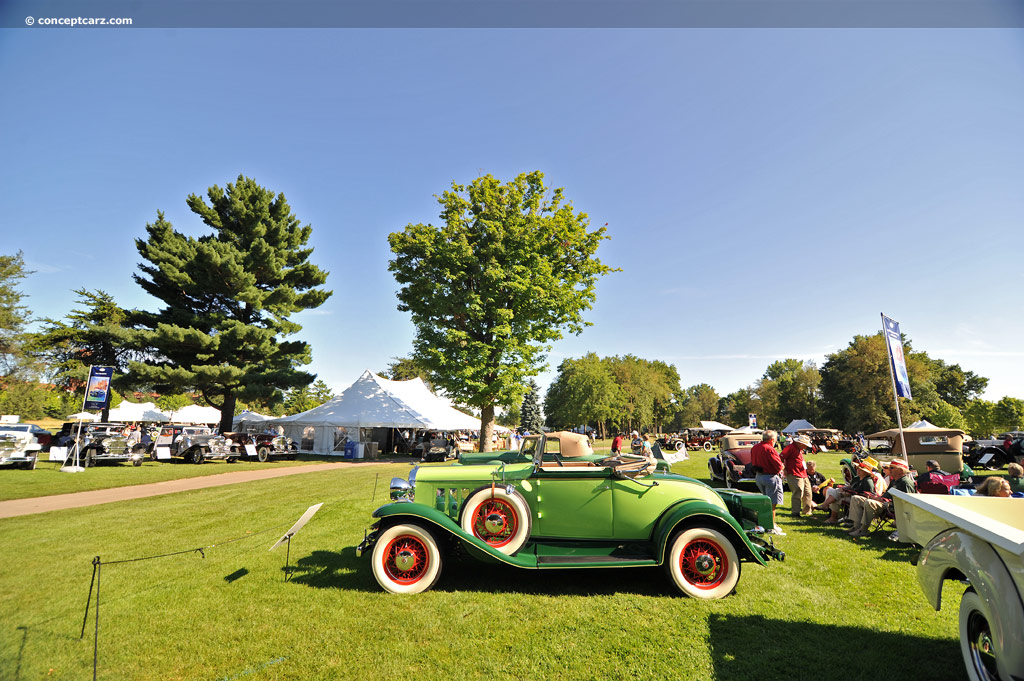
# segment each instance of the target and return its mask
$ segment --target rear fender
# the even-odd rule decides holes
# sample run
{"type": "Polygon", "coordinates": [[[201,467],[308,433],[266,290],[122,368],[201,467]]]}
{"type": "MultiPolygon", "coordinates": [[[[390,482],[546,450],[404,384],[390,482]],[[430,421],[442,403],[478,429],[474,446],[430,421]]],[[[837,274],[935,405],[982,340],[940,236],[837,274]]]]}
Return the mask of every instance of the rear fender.
{"type": "Polygon", "coordinates": [[[668,541],[678,530],[688,526],[707,526],[718,530],[731,540],[739,555],[765,566],[766,562],[760,549],[752,543],[735,519],[725,510],[701,500],[682,501],[666,511],[656,524],[653,536],[656,543],[659,564],[664,563],[668,541]]]}
{"type": "Polygon", "coordinates": [[[986,605],[988,618],[996,648],[1003,656],[1014,656],[1013,669],[1024,668],[1024,604],[1008,569],[992,545],[970,534],[951,528],[937,535],[924,547],[918,560],[917,578],[929,602],[937,611],[941,608],[942,585],[946,579],[964,576],[986,605]]]}

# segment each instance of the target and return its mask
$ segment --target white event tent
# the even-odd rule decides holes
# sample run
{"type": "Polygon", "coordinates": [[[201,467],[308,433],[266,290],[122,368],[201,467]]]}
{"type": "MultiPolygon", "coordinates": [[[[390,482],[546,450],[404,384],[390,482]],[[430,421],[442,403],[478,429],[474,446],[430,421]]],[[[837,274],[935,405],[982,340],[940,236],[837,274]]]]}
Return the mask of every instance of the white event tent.
{"type": "Polygon", "coordinates": [[[813,429],[816,427],[805,419],[794,419],[781,431],[787,435],[794,434],[801,429],[813,429]]]}
{"type": "Polygon", "coordinates": [[[253,425],[259,425],[274,418],[273,416],[265,415],[247,410],[245,410],[233,416],[232,425],[232,430],[239,430],[244,424],[253,425]]]}
{"type": "Polygon", "coordinates": [[[213,407],[196,405],[193,404],[174,411],[170,413],[170,419],[172,423],[195,424],[218,424],[221,419],[221,411],[213,407]]]}
{"type": "Polygon", "coordinates": [[[705,421],[701,420],[700,423],[700,428],[707,430],[715,430],[730,431],[734,430],[732,427],[716,421],[705,421]]]}
{"type": "Polygon", "coordinates": [[[109,421],[119,423],[146,422],[167,422],[169,419],[166,413],[158,409],[154,402],[134,403],[127,401],[123,401],[116,407],[109,410],[109,421]]]}
{"type": "Polygon", "coordinates": [[[100,414],[93,414],[89,412],[79,412],[79,413],[68,415],[67,419],[75,421],[79,420],[84,421],[96,421],[100,418],[100,414]]]}
{"type": "Polygon", "coordinates": [[[319,406],[302,413],[268,421],[268,425],[283,426],[284,434],[297,442],[312,440],[312,447],[304,450],[324,454],[342,450],[346,440],[359,441],[359,429],[375,427],[421,429],[442,431],[479,429],[479,419],[455,409],[450,402],[436,395],[418,378],[405,381],[388,380],[367,370],[356,381],[338,396],[319,406]]]}

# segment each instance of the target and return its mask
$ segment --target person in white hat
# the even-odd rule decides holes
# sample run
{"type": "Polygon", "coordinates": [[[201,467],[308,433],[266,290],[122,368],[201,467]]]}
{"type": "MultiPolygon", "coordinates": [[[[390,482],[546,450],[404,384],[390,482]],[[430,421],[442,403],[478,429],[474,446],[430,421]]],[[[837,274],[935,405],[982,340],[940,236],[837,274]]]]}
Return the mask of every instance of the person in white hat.
{"type": "Polygon", "coordinates": [[[892,481],[885,493],[880,496],[873,495],[855,496],[850,499],[850,506],[849,521],[853,528],[848,534],[853,537],[867,536],[870,525],[874,518],[888,511],[893,499],[891,491],[896,489],[906,493],[916,493],[916,487],[909,473],[909,467],[907,461],[900,459],[894,459],[887,464],[889,476],[892,481]]]}
{"type": "Polygon", "coordinates": [[[781,455],[784,465],[784,469],[791,496],[791,512],[794,517],[811,514],[814,507],[812,499],[812,489],[804,461],[804,452],[812,449],[812,443],[807,435],[798,435],[782,450],[781,455]]]}

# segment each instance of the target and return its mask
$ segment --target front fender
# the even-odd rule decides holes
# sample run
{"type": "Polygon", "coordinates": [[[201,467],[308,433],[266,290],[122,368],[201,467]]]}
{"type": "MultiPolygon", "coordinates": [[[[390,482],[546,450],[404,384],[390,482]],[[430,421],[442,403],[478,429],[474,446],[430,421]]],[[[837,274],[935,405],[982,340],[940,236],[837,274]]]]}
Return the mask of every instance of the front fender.
{"type": "Polygon", "coordinates": [[[761,548],[752,543],[733,516],[726,510],[702,500],[691,500],[681,502],[669,508],[661,517],[655,527],[654,536],[658,553],[658,563],[664,563],[668,541],[680,525],[695,520],[704,522],[730,535],[741,554],[745,552],[749,558],[762,565],[767,565],[761,548]]]}
{"type": "MultiPolygon", "coordinates": [[[[380,519],[382,523],[394,524],[408,518],[423,521],[440,530],[444,531],[458,539],[476,548],[490,556],[507,564],[519,567],[536,567],[535,563],[500,552],[470,533],[465,532],[461,526],[444,513],[438,510],[421,504],[406,502],[394,502],[380,507],[373,512],[372,517],[380,519]]],[[[371,541],[363,547],[364,550],[372,545],[371,541]]]]}
{"type": "Polygon", "coordinates": [[[990,543],[956,529],[949,529],[934,537],[923,549],[918,562],[917,577],[925,596],[934,609],[939,610],[941,606],[942,584],[951,571],[957,571],[967,579],[987,607],[992,634],[997,650],[1014,658],[1005,658],[1011,669],[1024,669],[1024,604],[1007,567],[990,543]]]}

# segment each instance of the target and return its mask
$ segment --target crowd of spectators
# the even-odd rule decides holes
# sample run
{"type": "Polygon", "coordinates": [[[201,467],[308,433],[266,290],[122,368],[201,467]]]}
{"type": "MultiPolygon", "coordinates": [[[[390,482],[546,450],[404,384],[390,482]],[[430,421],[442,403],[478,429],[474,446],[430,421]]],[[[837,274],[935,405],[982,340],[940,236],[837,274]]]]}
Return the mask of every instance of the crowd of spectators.
{"type": "MultiPolygon", "coordinates": [[[[954,494],[996,497],[1024,496],[1024,467],[1016,463],[1009,464],[1007,477],[989,476],[974,488],[969,485],[959,487],[964,472],[946,473],[935,460],[927,461],[925,471],[916,477],[905,458],[897,458],[881,463],[868,458],[862,460],[854,456],[854,479],[844,485],[836,485],[833,479],[826,479],[818,470],[815,462],[804,458],[805,452],[812,449],[811,441],[804,435],[793,436],[780,453],[776,447],[777,435],[772,431],[764,431],[761,442],[751,449],[750,459],[758,489],[772,500],[774,518],[776,508],[783,505],[783,477],[788,485],[791,496],[790,511],[793,517],[810,516],[815,510],[829,512],[824,524],[845,527],[852,538],[868,536],[872,524],[880,517],[894,518],[892,490],[910,494],[917,493],[922,485],[929,491],[939,490],[954,494]]],[[[776,527],[771,533],[781,536],[786,534],[776,527]]],[[[893,532],[889,537],[895,540],[897,532],[893,532]]]]}

